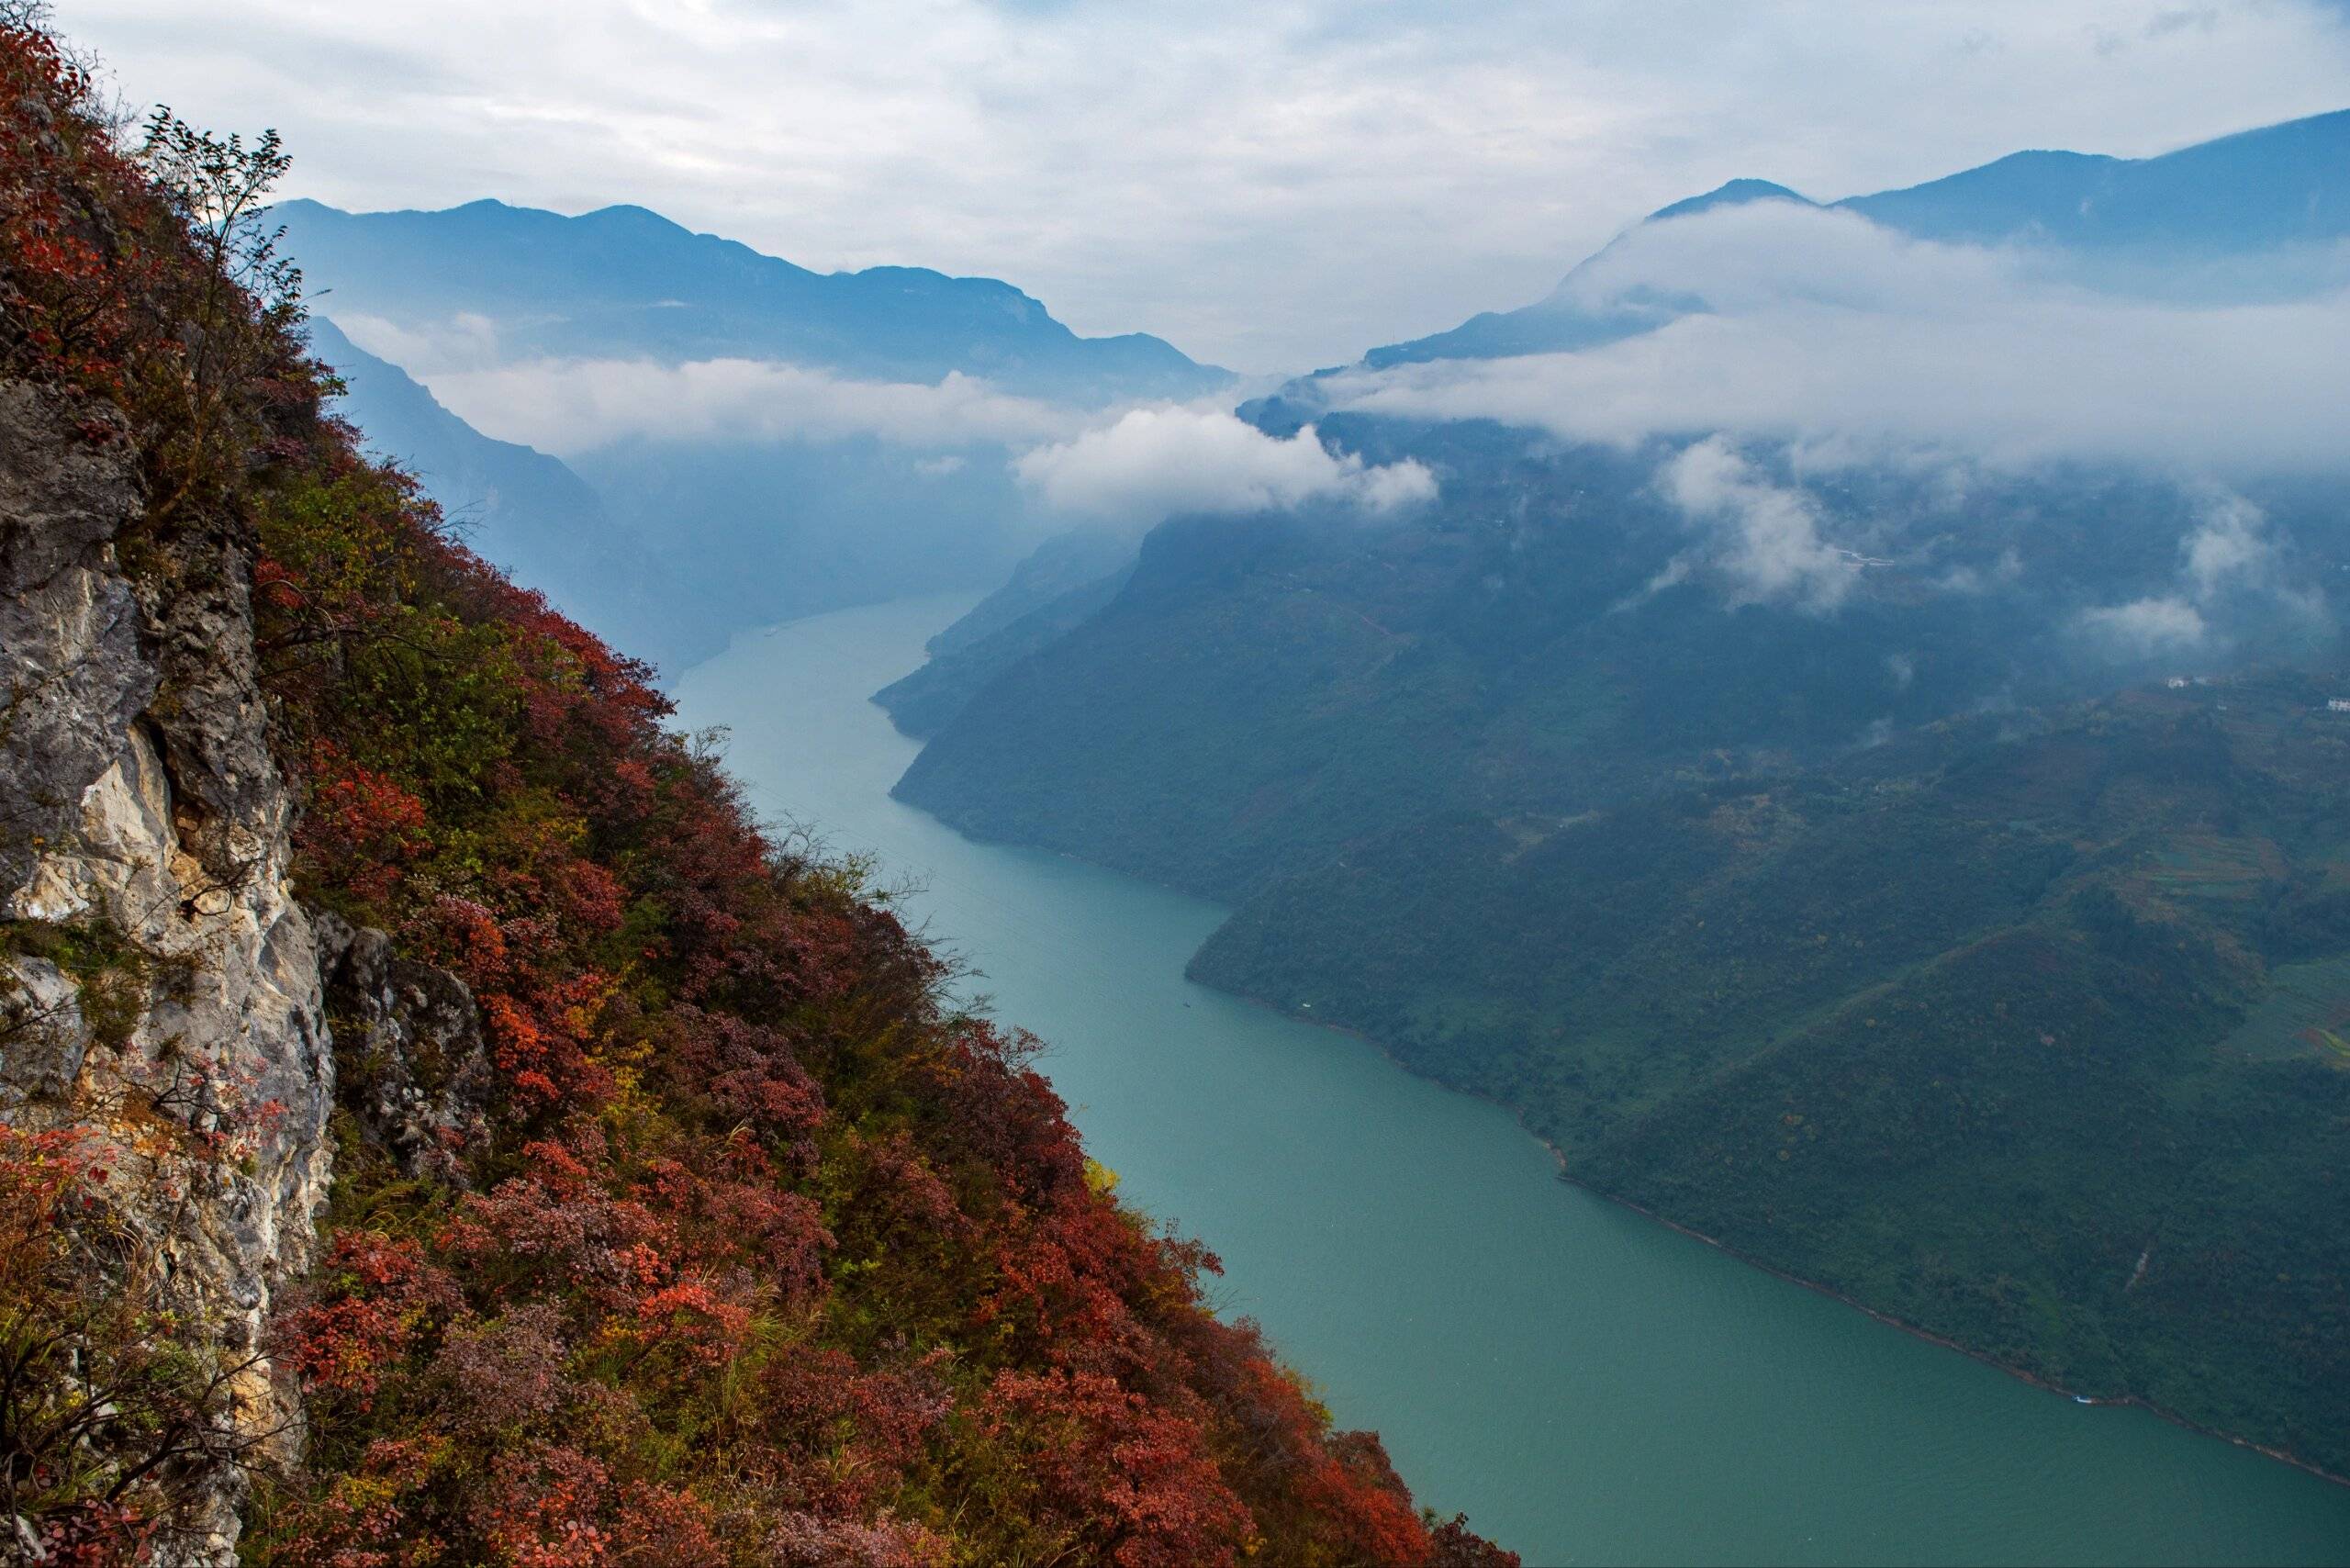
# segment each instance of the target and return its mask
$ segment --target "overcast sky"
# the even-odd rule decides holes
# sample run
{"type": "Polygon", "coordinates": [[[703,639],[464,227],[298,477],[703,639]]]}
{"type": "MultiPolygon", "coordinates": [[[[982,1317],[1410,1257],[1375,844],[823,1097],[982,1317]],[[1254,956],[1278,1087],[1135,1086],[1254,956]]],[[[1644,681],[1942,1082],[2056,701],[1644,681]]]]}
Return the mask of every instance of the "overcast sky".
{"type": "Polygon", "coordinates": [[[1570,264],[1643,212],[1741,174],[1773,178],[1823,199],[1923,180],[2029,146],[2143,155],[2232,130],[2350,106],[2350,5],[2342,0],[57,0],[58,22],[105,58],[132,102],[162,101],[217,129],[281,129],[298,159],[291,191],[348,207],[442,207],[486,196],[570,212],[628,201],[820,269],[900,263],[1009,279],[1083,333],[1153,330],[1198,357],[1256,372],[1321,366],[1545,294],[1570,264]]]}

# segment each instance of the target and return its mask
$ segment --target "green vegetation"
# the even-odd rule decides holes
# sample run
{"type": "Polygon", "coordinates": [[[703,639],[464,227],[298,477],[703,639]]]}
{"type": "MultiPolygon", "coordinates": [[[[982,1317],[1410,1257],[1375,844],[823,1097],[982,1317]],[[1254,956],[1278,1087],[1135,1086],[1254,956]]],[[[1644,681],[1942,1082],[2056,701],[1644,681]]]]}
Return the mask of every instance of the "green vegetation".
{"type": "Polygon", "coordinates": [[[1759,785],[1724,784],[1608,812],[1542,833],[1466,818],[1364,845],[1249,902],[1200,952],[1197,977],[1365,1030],[1431,1076],[1511,1103],[1566,1153],[1570,1176],[1999,1361],[2101,1397],[2133,1396],[2341,1473],[2350,1468],[2338,1413],[2350,1394],[2350,1066],[2328,1039],[2350,1009],[2350,954],[2293,962],[2343,866],[2342,823],[2350,820],[2350,728],[2322,711],[2321,682],[2274,676],[2088,707],[2028,739],[1958,747],[1951,765],[1906,774],[1891,757],[1759,785]]]}
{"type": "MultiPolygon", "coordinates": [[[[1237,911],[1195,958],[1195,978],[1367,1033],[1422,1073],[1508,1103],[1564,1152],[1572,1177],[2009,1363],[2104,1396],[2132,1395],[2349,1474],[2350,1210],[2341,1192],[2350,1007],[2350,721],[2325,709],[2350,678],[2241,674],[2198,682],[2083,640],[2081,609],[2173,591],[2206,498],[2155,479],[2095,472],[1800,471],[1790,454],[1752,456],[1780,494],[1868,557],[1835,610],[1752,599],[1653,481],[1673,450],[1561,449],[1496,427],[1346,419],[1322,429],[1369,463],[1416,455],[1441,475],[1442,498],[1421,515],[1177,519],[1153,532],[1127,587],[1090,619],[1003,669],[940,729],[898,792],[969,833],[1049,846],[1225,900],[1237,911]]],[[[2332,622],[2261,601],[2221,604],[2239,667],[2344,668],[2332,622]]],[[[2279,554],[2311,582],[2350,557],[2340,510],[2311,487],[2262,495],[2279,554]]],[[[1277,403],[1256,412],[1276,432],[1294,421],[1277,403]]]]}

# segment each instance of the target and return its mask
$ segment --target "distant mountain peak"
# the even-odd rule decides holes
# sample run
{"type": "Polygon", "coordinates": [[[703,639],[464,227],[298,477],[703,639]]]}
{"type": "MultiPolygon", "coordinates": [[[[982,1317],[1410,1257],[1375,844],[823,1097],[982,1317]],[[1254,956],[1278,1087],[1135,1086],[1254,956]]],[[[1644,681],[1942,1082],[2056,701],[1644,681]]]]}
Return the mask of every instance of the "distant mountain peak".
{"type": "Polygon", "coordinates": [[[1653,222],[1694,215],[1721,207],[1740,206],[1761,201],[1786,201],[1811,207],[1819,205],[1789,188],[1766,180],[1741,177],[1733,179],[1703,195],[1675,202],[1649,215],[1647,221],[1653,222]]]}
{"type": "Polygon", "coordinates": [[[1043,303],[1008,282],[893,264],[820,274],[724,237],[697,232],[642,206],[621,204],[574,216],[485,199],[442,211],[344,212],[312,201],[289,201],[277,209],[289,232],[287,248],[347,311],[417,325],[471,312],[498,322],[502,345],[519,357],[633,357],[677,363],[699,358],[767,357],[858,377],[933,383],[957,370],[1030,396],[1096,404],[1138,398],[1191,398],[1225,386],[1230,373],[1192,361],[1164,341],[1143,333],[1082,338],[1053,317],[1043,303]]]}
{"type": "MultiPolygon", "coordinates": [[[[582,214],[577,221],[618,228],[631,228],[661,234],[690,235],[692,231],[654,210],[634,204],[614,204],[582,214]]],[[[502,203],[489,202],[488,207],[503,207],[502,203]]]]}
{"type": "MultiPolygon", "coordinates": [[[[2020,244],[2162,264],[2259,254],[2350,240],[2350,108],[2222,136],[2146,159],[2055,150],[2026,150],[1923,184],[1821,204],[1767,179],[1740,178],[1657,210],[1629,230],[1731,207],[1774,201],[1845,211],[1914,239],[1968,245],[2020,244]]],[[[1369,351],[1360,363],[1371,369],[1433,360],[1499,357],[1586,349],[1651,330],[1704,302],[1629,286],[1596,308],[1572,286],[1588,261],[1547,297],[1516,310],[1481,313],[1450,330],[1369,351]]]]}

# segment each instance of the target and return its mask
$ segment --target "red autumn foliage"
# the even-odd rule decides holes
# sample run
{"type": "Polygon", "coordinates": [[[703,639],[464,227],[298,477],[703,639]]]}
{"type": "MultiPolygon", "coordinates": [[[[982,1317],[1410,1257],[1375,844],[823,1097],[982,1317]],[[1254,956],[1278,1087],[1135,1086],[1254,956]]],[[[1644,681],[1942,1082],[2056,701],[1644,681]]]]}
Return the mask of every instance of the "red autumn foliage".
{"type": "MultiPolygon", "coordinates": [[[[108,209],[109,194],[136,186],[136,175],[107,138],[96,134],[75,109],[91,96],[89,73],[67,57],[57,40],[35,29],[10,30],[0,51],[0,250],[8,263],[0,280],[0,331],[16,375],[44,374],[109,393],[122,390],[127,342],[138,328],[133,304],[140,290],[122,273],[154,263],[125,252],[126,238],[108,209]]],[[[93,441],[111,439],[116,429],[101,420],[90,430],[93,441]]]]}
{"type": "Polygon", "coordinates": [[[285,1333],[292,1370],[319,1395],[348,1401],[364,1412],[372,1402],[383,1369],[394,1365],[422,1327],[456,1308],[460,1294],[446,1271],[426,1260],[420,1245],[361,1228],[339,1233],[315,1271],[306,1305],[286,1319],[285,1333]]]}
{"type": "Polygon", "coordinates": [[[733,1557],[718,1534],[721,1527],[708,1507],[688,1490],[637,1482],[625,1487],[619,1500],[610,1558],[615,1568],[726,1568],[733,1557]]]}
{"type": "Polygon", "coordinates": [[[322,869],[368,902],[390,899],[408,863],[430,847],[424,802],[388,778],[351,760],[331,740],[314,738],[308,759],[311,787],[306,827],[307,841],[322,869]]]}
{"type": "Polygon", "coordinates": [[[1160,1407],[1102,1374],[1055,1372],[1040,1374],[1007,1370],[996,1377],[980,1407],[983,1429],[1019,1458],[1028,1482],[1030,1517],[1071,1556],[1125,1568],[1197,1568],[1235,1562],[1253,1522],[1246,1507],[1222,1479],[1199,1421],[1160,1407]]]}
{"type": "MultiPolygon", "coordinates": [[[[958,1011],[941,963],[843,868],[766,835],[709,751],[672,733],[652,676],[452,540],[411,478],[366,460],[296,336],[290,282],[241,206],[276,167],[274,140],[224,160],[232,190],[187,186],[210,145],[167,118],[144,165],[88,109],[85,81],[50,39],[0,28],[0,374],[39,377],[88,401],[92,439],[137,442],[153,498],[146,527],[212,529],[244,572],[282,767],[299,790],[298,890],[464,980],[478,1004],[494,1068],[486,1137],[455,1172],[417,1177],[347,1139],[323,1262],[283,1298],[268,1348],[308,1413],[303,1463],[263,1477],[241,1552],[248,1562],[337,1568],[850,1563],[920,1568],[970,1562],[1477,1563],[1475,1537],[1416,1516],[1372,1438],[1339,1434],[1246,1326],[1217,1321],[1200,1294],[1209,1253],[1160,1235],[1094,1182],[1062,1103],[1029,1064],[1035,1043],[958,1011]]],[[[51,1263],[76,1182],[60,1152],[0,1148],[0,1207],[51,1263]]],[[[151,1520],[94,1496],[63,1496],[43,1514],[55,1562],[136,1561],[151,1520]]]]}

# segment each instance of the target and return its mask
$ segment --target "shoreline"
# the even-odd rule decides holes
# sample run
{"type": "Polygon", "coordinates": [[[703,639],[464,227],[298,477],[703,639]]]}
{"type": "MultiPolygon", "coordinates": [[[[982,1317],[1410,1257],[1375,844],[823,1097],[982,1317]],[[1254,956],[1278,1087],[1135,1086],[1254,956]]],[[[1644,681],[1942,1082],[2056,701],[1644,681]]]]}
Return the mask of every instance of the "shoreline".
{"type": "Polygon", "coordinates": [[[1561,1162],[1560,1179],[1576,1189],[1716,1249],[1747,1266],[1847,1306],[1905,1334],[1951,1350],[2036,1388],[2099,1407],[2138,1409],[2188,1431],[2251,1451],[2337,1486],[2350,1487],[2350,1476],[2338,1475],[2296,1455],[2205,1425],[2134,1394],[2113,1397],[2087,1396],[2040,1375],[1875,1308],[1829,1285],[1788,1272],[1732,1246],[1626,1199],[1579,1181],[1566,1170],[1563,1159],[1554,1146],[1544,1144],[1561,1162]]]}
{"type": "MultiPolygon", "coordinates": [[[[1522,1108],[1489,1094],[1460,1088],[1408,1063],[1379,1039],[1351,1026],[1306,1016],[1260,996],[1226,988],[1195,977],[1188,959],[1181,973],[1184,980],[1296,1022],[1343,1035],[1367,1047],[1411,1077],[1505,1112],[1524,1134],[1550,1154],[1557,1179],[1577,1190],[1696,1241],[1773,1277],[1823,1296],[1911,1337],[1954,1352],[2042,1391],[2102,1407],[2138,1408],[2182,1429],[2248,1450],[2337,1486],[2350,1488],[2350,1474],[2337,1474],[2292,1453],[2202,1424],[2137,1395],[2098,1397],[2084,1395],[2046,1378],[1872,1306],[1828,1284],[1791,1273],[1721,1240],[1575,1178],[1561,1148],[1530,1129],[1522,1108]]],[[[1046,853],[1225,909],[1220,901],[1176,885],[1061,850],[979,834],[928,806],[903,801],[970,841],[1046,853]]],[[[900,799],[893,785],[890,798],[900,799]]]]}
{"type": "Polygon", "coordinates": [[[2350,1489],[2350,1475],[2335,1473],[2294,1454],[2203,1424],[2132,1394],[2113,1398],[2085,1395],[2044,1377],[1876,1308],[1826,1283],[1792,1273],[1719,1239],[1575,1177],[1562,1150],[1530,1129],[1521,1108],[1488,1094],[1462,1089],[1412,1066],[1378,1039],[1351,1026],[1309,1018],[1259,996],[1228,990],[1192,977],[1187,964],[1184,979],[1293,1021],[1342,1035],[1361,1043],[1410,1076],[1508,1113],[1524,1135],[1539,1144],[1550,1156],[1558,1180],[1585,1193],[1698,1242],[1762,1272],[1829,1299],[1907,1335],[1956,1353],[2038,1389],[2099,1407],[2138,1409],[2192,1433],[2245,1450],[2334,1485],[2350,1489]]]}

